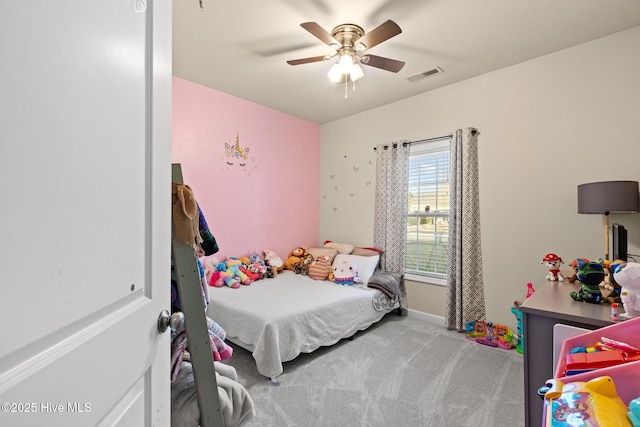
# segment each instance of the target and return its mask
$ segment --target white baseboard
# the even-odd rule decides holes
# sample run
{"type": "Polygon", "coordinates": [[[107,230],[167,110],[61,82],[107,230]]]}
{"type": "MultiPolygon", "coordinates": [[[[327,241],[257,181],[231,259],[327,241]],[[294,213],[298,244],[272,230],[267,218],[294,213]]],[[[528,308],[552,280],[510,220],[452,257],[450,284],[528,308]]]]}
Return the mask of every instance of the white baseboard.
{"type": "Polygon", "coordinates": [[[416,319],[420,319],[440,326],[444,326],[445,319],[441,316],[438,316],[428,313],[412,309],[407,309],[408,313],[408,316],[416,319]]]}

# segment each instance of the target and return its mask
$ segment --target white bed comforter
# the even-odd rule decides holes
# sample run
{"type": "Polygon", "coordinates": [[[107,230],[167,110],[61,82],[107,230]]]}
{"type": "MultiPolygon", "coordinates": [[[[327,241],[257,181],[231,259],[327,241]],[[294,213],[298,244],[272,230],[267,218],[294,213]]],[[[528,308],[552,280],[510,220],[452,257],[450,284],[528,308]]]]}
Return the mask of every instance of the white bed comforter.
{"type": "Polygon", "coordinates": [[[207,315],[217,322],[226,332],[228,340],[252,351],[259,373],[272,379],[284,372],[282,363],[293,359],[301,353],[308,353],[320,347],[334,344],[341,339],[348,337],[378,321],[389,311],[376,311],[373,306],[373,298],[380,295],[380,291],[362,286],[345,286],[326,281],[317,281],[306,276],[285,271],[270,279],[263,279],[237,289],[225,287],[210,289],[211,302],[207,310],[207,315]]]}

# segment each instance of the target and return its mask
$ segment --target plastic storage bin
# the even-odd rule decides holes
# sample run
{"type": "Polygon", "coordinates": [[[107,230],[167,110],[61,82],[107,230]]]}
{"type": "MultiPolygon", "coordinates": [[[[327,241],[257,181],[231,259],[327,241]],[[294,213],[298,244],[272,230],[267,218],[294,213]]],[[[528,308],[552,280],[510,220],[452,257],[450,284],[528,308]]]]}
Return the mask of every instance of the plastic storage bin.
{"type": "Polygon", "coordinates": [[[607,375],[613,379],[619,396],[627,406],[631,400],[640,397],[640,361],[628,362],[620,365],[604,368],[569,376],[564,376],[566,365],[566,356],[572,348],[593,346],[604,337],[623,342],[640,349],[640,318],[634,318],[589,332],[567,339],[563,342],[554,377],[565,383],[580,381],[586,382],[594,378],[607,375]]]}

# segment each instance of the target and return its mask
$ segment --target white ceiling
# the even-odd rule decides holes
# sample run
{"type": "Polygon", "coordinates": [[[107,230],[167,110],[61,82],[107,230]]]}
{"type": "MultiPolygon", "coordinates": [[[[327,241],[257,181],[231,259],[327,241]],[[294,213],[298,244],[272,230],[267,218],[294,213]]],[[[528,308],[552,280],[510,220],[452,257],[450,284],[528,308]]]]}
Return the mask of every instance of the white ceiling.
{"type": "Polygon", "coordinates": [[[576,45],[640,25],[640,0],[293,0],[173,0],[173,75],[313,122],[321,124],[576,45]],[[285,60],[335,53],[334,50],[300,27],[301,22],[315,21],[329,32],[339,24],[354,23],[369,31],[391,18],[403,29],[402,33],[365,52],[407,62],[398,74],[363,65],[365,77],[357,82],[354,92],[350,83],[345,100],[345,85],[331,83],[326,75],[333,61],[291,66],[285,60]],[[440,67],[445,71],[412,84],[406,77],[435,68],[440,67]]]}

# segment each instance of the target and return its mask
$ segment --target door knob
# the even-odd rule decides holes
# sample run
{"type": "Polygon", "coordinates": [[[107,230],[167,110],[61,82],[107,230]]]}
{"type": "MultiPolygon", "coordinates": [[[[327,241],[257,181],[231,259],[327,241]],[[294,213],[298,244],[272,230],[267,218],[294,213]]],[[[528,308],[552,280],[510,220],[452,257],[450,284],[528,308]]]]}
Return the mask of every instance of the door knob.
{"type": "Polygon", "coordinates": [[[159,333],[164,333],[170,326],[172,330],[177,330],[184,322],[184,316],[182,312],[177,312],[170,314],[168,310],[163,310],[160,314],[158,319],[157,326],[159,333]]]}

